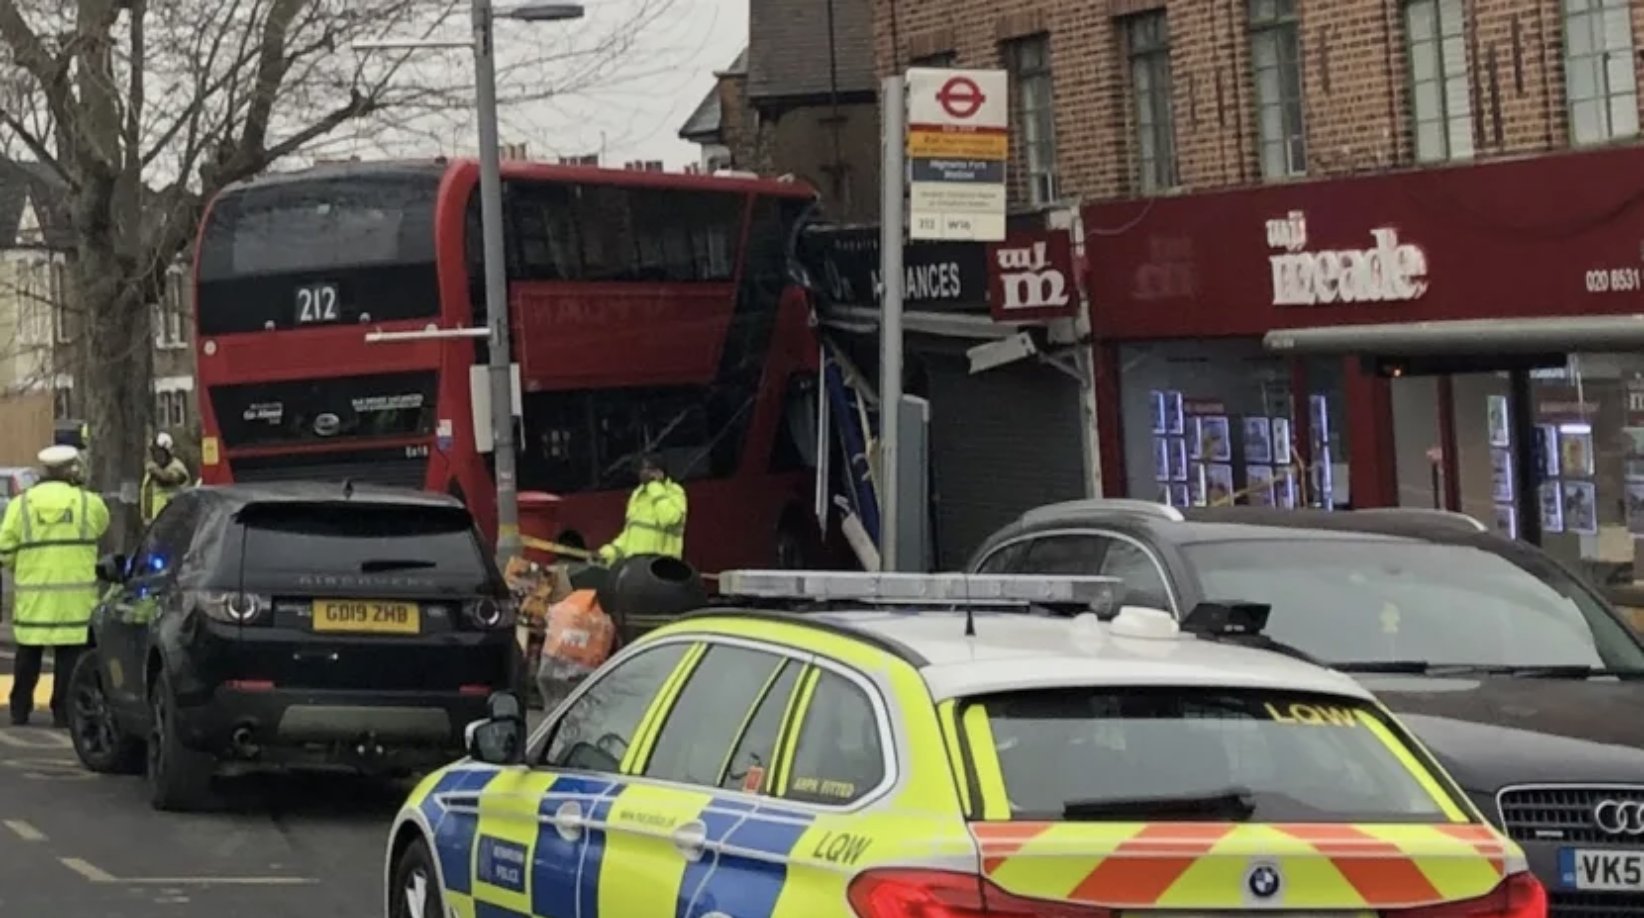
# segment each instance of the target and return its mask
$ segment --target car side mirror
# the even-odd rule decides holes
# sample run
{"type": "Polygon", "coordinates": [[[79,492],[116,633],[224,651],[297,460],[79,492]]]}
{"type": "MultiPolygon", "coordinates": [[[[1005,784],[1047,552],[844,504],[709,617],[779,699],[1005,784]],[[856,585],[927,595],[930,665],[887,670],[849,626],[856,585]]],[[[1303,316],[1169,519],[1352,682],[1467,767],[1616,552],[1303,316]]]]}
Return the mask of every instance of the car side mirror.
{"type": "Polygon", "coordinates": [[[470,757],[485,764],[500,765],[519,764],[524,758],[525,734],[525,719],[522,707],[517,697],[509,693],[497,692],[488,700],[488,718],[468,724],[465,734],[465,746],[470,757]]]}
{"type": "Polygon", "coordinates": [[[127,559],[123,554],[116,553],[104,556],[97,561],[95,567],[95,576],[100,581],[111,584],[123,583],[126,579],[127,559]]]}

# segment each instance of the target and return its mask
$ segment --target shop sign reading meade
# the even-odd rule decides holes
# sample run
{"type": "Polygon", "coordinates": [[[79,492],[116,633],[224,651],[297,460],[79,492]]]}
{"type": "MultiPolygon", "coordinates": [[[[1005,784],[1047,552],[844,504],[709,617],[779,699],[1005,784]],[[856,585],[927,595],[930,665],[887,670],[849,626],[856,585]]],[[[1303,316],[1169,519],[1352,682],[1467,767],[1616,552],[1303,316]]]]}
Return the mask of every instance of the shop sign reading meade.
{"type": "Polygon", "coordinates": [[[1274,306],[1306,306],[1335,303],[1386,302],[1408,301],[1420,298],[1428,290],[1426,253],[1417,245],[1400,242],[1396,229],[1385,227],[1370,230],[1372,245],[1364,249],[1308,251],[1306,217],[1302,211],[1293,211],[1285,218],[1267,220],[1266,235],[1269,248],[1283,250],[1270,256],[1274,306]]]}

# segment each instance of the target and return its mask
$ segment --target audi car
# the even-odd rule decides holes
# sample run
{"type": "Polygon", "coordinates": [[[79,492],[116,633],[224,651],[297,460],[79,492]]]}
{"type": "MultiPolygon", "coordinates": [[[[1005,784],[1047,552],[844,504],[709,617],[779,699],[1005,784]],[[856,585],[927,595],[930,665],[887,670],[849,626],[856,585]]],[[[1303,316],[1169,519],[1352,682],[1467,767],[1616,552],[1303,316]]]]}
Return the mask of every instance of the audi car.
{"type": "Polygon", "coordinates": [[[1270,609],[1264,642],[1355,675],[1407,724],[1491,819],[1524,848],[1549,893],[1551,913],[1562,918],[1619,918],[1644,915],[1644,644],[1597,591],[1534,546],[1500,537],[1469,516],[1426,510],[1305,511],[1239,507],[1180,510],[1137,500],[1077,501],[1033,510],[989,538],[971,559],[970,569],[991,573],[1112,575],[1125,581],[1124,603],[1168,610],[1182,618],[1199,606],[1249,603],[1270,609]]]}
{"type": "Polygon", "coordinates": [[[407,490],[327,484],[283,483],[188,489],[177,496],[147,530],[133,558],[109,557],[98,564],[98,577],[111,586],[91,619],[92,648],[69,675],[71,740],[82,763],[95,772],[146,772],[152,804],[160,810],[187,810],[205,803],[210,778],[219,773],[270,768],[344,768],[369,774],[402,775],[462,757],[467,724],[485,717],[490,694],[520,686],[522,665],[508,590],[468,511],[451,497],[407,490]]]}

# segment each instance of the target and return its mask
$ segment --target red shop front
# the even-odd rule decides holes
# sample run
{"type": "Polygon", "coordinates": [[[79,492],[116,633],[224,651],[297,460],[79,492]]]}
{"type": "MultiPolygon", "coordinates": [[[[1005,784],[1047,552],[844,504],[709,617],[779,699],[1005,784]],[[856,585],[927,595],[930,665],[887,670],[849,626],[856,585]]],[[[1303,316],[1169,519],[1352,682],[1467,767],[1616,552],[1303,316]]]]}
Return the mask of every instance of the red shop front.
{"type": "Polygon", "coordinates": [[[1607,579],[1629,576],[1644,527],[1644,195],[1644,149],[1626,149],[1092,205],[1083,211],[1105,492],[1186,505],[1214,503],[1349,507],[1406,506],[1454,509],[1541,545],[1607,579]]]}

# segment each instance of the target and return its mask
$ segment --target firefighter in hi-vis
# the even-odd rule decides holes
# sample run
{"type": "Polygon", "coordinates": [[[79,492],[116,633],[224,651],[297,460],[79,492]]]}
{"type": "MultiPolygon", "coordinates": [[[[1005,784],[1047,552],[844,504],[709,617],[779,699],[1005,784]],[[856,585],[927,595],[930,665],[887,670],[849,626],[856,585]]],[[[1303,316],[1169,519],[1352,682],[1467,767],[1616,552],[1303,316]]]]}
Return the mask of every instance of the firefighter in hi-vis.
{"type": "Polygon", "coordinates": [[[142,521],[145,525],[153,521],[176,494],[190,483],[189,469],[175,456],[173,439],[169,433],[160,432],[151,445],[140,493],[142,521]]]}

